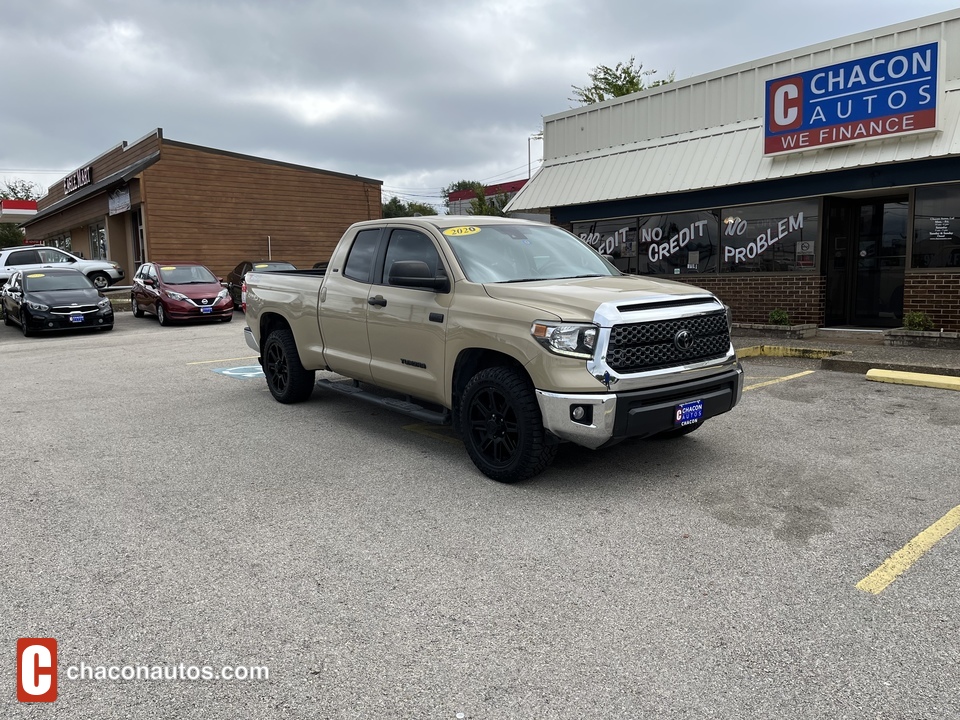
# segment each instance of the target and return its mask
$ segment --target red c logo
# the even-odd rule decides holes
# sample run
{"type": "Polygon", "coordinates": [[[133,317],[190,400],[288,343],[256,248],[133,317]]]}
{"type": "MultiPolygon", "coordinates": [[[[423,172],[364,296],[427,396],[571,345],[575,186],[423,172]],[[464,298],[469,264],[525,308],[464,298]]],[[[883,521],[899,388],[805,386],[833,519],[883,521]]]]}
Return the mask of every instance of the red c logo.
{"type": "Polygon", "coordinates": [[[50,638],[19,638],[17,642],[17,699],[21,702],[54,702],[57,697],[57,640],[50,638]]]}
{"type": "Polygon", "coordinates": [[[795,129],[802,125],[803,87],[802,78],[796,77],[778,81],[770,86],[768,92],[768,131],[773,132],[780,132],[795,129]]]}

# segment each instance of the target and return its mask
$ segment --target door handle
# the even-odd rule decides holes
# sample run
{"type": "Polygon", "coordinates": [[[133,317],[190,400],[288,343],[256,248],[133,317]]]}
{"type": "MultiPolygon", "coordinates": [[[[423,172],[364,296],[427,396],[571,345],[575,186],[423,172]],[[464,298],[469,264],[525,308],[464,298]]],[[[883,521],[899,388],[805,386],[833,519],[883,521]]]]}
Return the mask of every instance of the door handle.
{"type": "Polygon", "coordinates": [[[368,298],[368,304],[372,306],[385,307],[387,304],[387,300],[380,295],[368,298]]]}

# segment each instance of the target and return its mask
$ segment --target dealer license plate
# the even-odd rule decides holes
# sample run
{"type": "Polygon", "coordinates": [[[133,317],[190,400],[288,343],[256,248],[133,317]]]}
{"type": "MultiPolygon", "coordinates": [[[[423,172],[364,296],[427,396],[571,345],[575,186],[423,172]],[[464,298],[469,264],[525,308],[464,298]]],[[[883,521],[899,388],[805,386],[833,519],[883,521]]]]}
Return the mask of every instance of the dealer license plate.
{"type": "Polygon", "coordinates": [[[70,322],[75,323],[84,323],[84,316],[81,314],[71,314],[70,317],[70,322]]]}
{"type": "Polygon", "coordinates": [[[675,426],[680,427],[692,424],[698,422],[703,416],[703,400],[697,400],[677,405],[675,411],[675,426]]]}
{"type": "Polygon", "coordinates": [[[211,313],[213,308],[211,307],[201,307],[201,312],[206,314],[207,313],[211,313]]]}

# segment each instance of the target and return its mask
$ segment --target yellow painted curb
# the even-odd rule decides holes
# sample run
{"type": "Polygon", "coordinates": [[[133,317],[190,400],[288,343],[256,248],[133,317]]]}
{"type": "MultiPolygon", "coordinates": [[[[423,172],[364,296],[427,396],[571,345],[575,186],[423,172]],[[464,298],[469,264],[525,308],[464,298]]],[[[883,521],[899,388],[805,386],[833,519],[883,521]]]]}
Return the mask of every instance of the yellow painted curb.
{"type": "Polygon", "coordinates": [[[872,381],[928,387],[951,390],[960,391],[960,377],[876,369],[870,369],[866,374],[866,379],[872,381]]]}
{"type": "Polygon", "coordinates": [[[736,354],[739,359],[754,357],[791,357],[811,359],[822,359],[842,354],[850,354],[842,351],[807,348],[799,348],[774,345],[760,345],[737,349],[736,354]]]}

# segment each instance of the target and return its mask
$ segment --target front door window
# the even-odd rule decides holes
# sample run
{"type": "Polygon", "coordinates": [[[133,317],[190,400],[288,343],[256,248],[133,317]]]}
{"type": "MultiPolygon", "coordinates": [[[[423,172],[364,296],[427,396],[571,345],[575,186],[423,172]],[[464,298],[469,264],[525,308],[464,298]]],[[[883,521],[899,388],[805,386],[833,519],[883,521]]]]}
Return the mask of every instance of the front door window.
{"type": "Polygon", "coordinates": [[[826,238],[826,325],[849,325],[875,327],[895,327],[900,326],[903,312],[903,294],[907,241],[908,203],[906,199],[884,199],[857,201],[831,200],[826,238]]]}
{"type": "Polygon", "coordinates": [[[105,224],[103,221],[93,223],[89,226],[91,259],[103,260],[108,258],[107,238],[105,224]]]}

